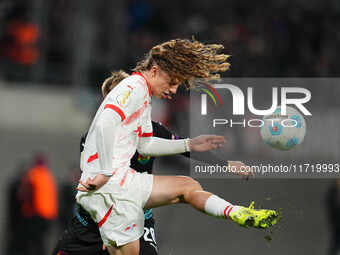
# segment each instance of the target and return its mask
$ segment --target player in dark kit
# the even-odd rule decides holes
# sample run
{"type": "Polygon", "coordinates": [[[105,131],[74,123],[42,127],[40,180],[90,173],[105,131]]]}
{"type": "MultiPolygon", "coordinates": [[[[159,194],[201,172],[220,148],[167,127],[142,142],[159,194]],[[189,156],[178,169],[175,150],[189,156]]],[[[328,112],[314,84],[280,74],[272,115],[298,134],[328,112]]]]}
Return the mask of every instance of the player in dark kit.
{"type": "MultiPolygon", "coordinates": [[[[99,232],[98,224],[92,220],[91,216],[81,206],[77,204],[74,211],[74,216],[63,233],[56,246],[52,254],[55,255],[107,255],[109,254],[105,248],[99,232]]],[[[152,209],[147,209],[144,214],[145,219],[144,232],[140,239],[140,255],[158,255],[158,249],[155,238],[155,222],[152,215],[152,209]]],[[[211,151],[206,152],[188,152],[181,154],[186,157],[190,157],[206,163],[218,164],[222,166],[227,165],[237,174],[247,176],[252,175],[252,172],[246,172],[241,170],[245,165],[239,161],[230,161],[218,159],[211,151]]],[[[136,152],[131,160],[130,167],[139,172],[143,172],[152,173],[153,164],[155,157],[143,156],[136,152]]],[[[102,87],[102,92],[104,99],[113,87],[117,85],[120,81],[128,76],[125,72],[122,71],[113,73],[111,77],[105,80],[102,87]]],[[[152,121],[153,131],[153,136],[168,139],[182,139],[171,132],[165,127],[159,123],[152,121]]],[[[80,151],[84,150],[86,135],[81,138],[80,151]]]]}
{"type": "MultiPolygon", "coordinates": [[[[77,204],[75,211],[75,215],[65,231],[64,231],[53,252],[53,255],[78,255],[110,254],[105,250],[103,250],[103,243],[97,225],[91,218],[89,214],[77,204]]],[[[144,233],[140,240],[140,255],[158,255],[158,249],[155,237],[155,221],[152,215],[152,209],[150,209],[145,211],[145,218],[144,233]]],[[[132,168],[139,172],[145,172],[152,173],[153,164],[155,157],[143,156],[136,152],[131,161],[131,168],[132,168]]],[[[228,162],[223,160],[217,159],[215,155],[211,152],[188,152],[181,154],[181,155],[209,163],[217,163],[222,165],[228,164],[228,162]]],[[[153,136],[168,139],[182,139],[171,132],[165,127],[159,123],[153,121],[153,136]]],[[[83,136],[81,140],[81,150],[82,152],[86,136],[83,136]]],[[[229,166],[230,165],[242,164],[241,162],[229,161],[229,166]]]]}

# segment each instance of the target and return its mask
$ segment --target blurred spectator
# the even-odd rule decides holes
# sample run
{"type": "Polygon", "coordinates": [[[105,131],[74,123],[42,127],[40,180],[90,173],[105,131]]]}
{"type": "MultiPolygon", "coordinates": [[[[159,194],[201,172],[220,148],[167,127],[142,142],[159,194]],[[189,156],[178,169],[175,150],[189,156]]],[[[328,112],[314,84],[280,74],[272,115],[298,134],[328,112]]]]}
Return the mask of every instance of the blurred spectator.
{"type": "Polygon", "coordinates": [[[34,23],[31,17],[31,10],[28,4],[23,1],[13,4],[5,18],[5,23],[1,26],[2,30],[0,34],[0,59],[3,59],[3,66],[6,70],[5,76],[10,79],[20,79],[29,80],[31,73],[31,67],[38,62],[40,52],[39,54],[38,42],[40,35],[40,28],[38,24],[34,23]]]}
{"type": "Polygon", "coordinates": [[[39,34],[39,30],[36,24],[17,19],[18,20],[14,19],[9,22],[7,26],[7,34],[9,41],[4,47],[4,54],[8,57],[14,62],[20,64],[29,66],[34,64],[37,62],[39,55],[36,45],[39,34]]]}
{"type": "Polygon", "coordinates": [[[54,178],[50,170],[47,166],[45,157],[40,155],[35,158],[33,166],[11,184],[10,189],[10,218],[9,222],[13,227],[8,248],[8,254],[47,254],[45,237],[46,238],[52,224],[57,217],[58,213],[58,201],[56,183],[54,178]]]}
{"type": "MultiPolygon", "coordinates": [[[[33,73],[39,73],[41,81],[57,83],[72,83],[78,86],[84,84],[91,86],[99,80],[103,80],[105,75],[110,69],[129,68],[136,61],[136,57],[144,54],[151,45],[176,37],[190,38],[194,36],[201,41],[219,41],[233,57],[231,70],[225,75],[239,77],[261,77],[266,76],[299,77],[339,76],[338,65],[339,53],[336,49],[340,39],[337,27],[340,23],[340,5],[335,0],[315,1],[307,5],[305,0],[289,1],[274,0],[269,2],[252,2],[232,0],[227,2],[219,0],[203,1],[185,1],[175,0],[166,5],[154,0],[105,1],[100,0],[93,4],[91,0],[75,1],[36,1],[18,0],[13,2],[9,15],[1,22],[0,16],[0,47],[1,55],[25,66],[39,62],[33,66],[33,73]],[[80,81],[73,78],[79,76],[87,78],[80,81]]],[[[9,71],[20,73],[22,70],[11,67],[9,71]]]]}

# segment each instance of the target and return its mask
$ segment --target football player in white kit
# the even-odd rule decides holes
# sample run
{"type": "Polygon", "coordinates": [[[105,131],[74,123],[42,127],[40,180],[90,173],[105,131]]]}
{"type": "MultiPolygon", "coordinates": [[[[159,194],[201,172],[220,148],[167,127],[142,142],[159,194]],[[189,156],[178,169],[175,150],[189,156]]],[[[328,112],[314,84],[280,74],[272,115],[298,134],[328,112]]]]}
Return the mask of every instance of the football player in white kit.
{"type": "Polygon", "coordinates": [[[209,135],[197,137],[193,139],[170,140],[152,137],[151,110],[151,95],[165,99],[171,99],[171,95],[175,94],[180,84],[185,83],[188,87],[192,78],[201,78],[212,79],[218,77],[217,73],[227,70],[230,64],[226,62],[228,56],[216,52],[223,47],[215,44],[206,45],[196,41],[175,39],[153,47],[143,61],[139,63],[135,69],[136,73],[123,80],[108,94],[98,110],[89,130],[84,149],[84,156],[82,160],[82,174],[76,200],[91,216],[98,224],[101,236],[110,254],[126,254],[137,255],[139,251],[139,238],[143,234],[144,220],[144,209],[182,202],[187,203],[196,209],[212,216],[230,219],[242,226],[251,226],[261,228],[266,228],[274,225],[277,221],[278,214],[273,210],[257,210],[240,206],[235,206],[221,198],[203,190],[198,182],[189,177],[181,176],[156,176],[145,173],[141,174],[130,168],[130,160],[137,149],[142,154],[156,156],[175,154],[191,151],[204,151],[219,148],[224,142],[224,138],[220,136],[209,135]]]}

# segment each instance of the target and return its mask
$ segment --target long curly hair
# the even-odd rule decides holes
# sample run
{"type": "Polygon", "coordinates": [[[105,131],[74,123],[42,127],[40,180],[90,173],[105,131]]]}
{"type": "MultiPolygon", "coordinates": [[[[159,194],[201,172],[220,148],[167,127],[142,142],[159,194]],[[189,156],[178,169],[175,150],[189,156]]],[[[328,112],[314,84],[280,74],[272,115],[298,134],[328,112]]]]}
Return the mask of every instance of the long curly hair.
{"type": "Polygon", "coordinates": [[[184,83],[188,89],[193,86],[192,80],[195,78],[202,78],[207,80],[211,80],[220,78],[220,72],[223,72],[229,69],[230,63],[227,62],[229,55],[217,53],[224,48],[223,45],[217,44],[204,44],[194,39],[190,40],[182,39],[174,39],[155,46],[148,53],[143,60],[139,62],[133,70],[139,72],[150,70],[153,65],[156,64],[164,71],[168,73],[173,83],[184,83]]]}

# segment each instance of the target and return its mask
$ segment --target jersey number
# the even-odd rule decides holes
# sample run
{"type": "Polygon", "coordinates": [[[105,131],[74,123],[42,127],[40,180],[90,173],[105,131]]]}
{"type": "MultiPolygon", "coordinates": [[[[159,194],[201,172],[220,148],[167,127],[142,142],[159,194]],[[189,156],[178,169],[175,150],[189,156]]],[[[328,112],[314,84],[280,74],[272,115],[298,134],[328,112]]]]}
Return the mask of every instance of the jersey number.
{"type": "Polygon", "coordinates": [[[154,228],[151,227],[149,228],[144,227],[144,240],[147,242],[152,242],[156,243],[155,237],[155,233],[154,228]]]}

